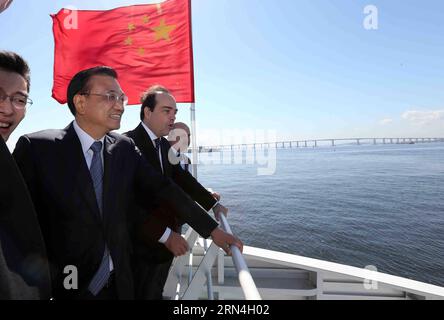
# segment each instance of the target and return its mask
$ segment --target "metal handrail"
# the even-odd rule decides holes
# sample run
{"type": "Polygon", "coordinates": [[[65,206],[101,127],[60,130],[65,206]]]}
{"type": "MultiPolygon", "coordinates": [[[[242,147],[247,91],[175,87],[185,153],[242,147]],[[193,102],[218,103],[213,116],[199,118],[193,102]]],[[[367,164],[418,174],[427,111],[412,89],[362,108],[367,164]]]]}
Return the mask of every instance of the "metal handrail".
{"type": "MultiPolygon", "coordinates": [[[[213,286],[212,281],[211,269],[210,269],[206,272],[207,282],[207,291],[208,299],[210,300],[214,300],[213,286]]],[[[208,246],[207,241],[208,240],[204,239],[204,253],[205,255],[208,251],[208,246]]]]}
{"type": "MultiPolygon", "coordinates": [[[[176,258],[167,280],[166,287],[167,295],[171,297],[175,300],[181,299],[192,300],[198,298],[200,289],[207,281],[208,299],[214,299],[213,290],[213,285],[211,279],[211,269],[219,252],[223,252],[213,241],[210,247],[203,242],[204,252],[203,259],[194,273],[192,271],[192,248],[190,251],[190,256],[182,256],[176,258]],[[188,275],[188,285],[184,292],[180,285],[182,270],[184,270],[187,260],[190,267],[188,275]],[[182,290],[183,294],[180,293],[182,290]]],[[[247,300],[262,300],[260,295],[243,256],[239,249],[234,244],[230,247],[232,255],[232,260],[238,274],[238,279],[245,298],[247,300]]],[[[191,227],[186,233],[185,237],[191,249],[196,242],[198,235],[191,227]]],[[[228,234],[233,234],[225,216],[221,215],[221,226],[228,234]]]]}
{"type": "MultiPolygon", "coordinates": [[[[238,278],[246,300],[262,300],[258,290],[249,270],[244,258],[239,248],[234,245],[230,246],[233,262],[235,266],[238,273],[238,278]]],[[[232,235],[233,234],[226,218],[222,213],[220,216],[222,227],[224,231],[232,235]]]]}

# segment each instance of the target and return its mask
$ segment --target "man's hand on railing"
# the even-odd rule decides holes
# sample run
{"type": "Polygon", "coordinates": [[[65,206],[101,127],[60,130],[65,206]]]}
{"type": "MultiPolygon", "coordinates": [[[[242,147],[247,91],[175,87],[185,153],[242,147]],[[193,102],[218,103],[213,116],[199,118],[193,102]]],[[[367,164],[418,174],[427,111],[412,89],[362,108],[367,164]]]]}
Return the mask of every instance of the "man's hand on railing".
{"type": "Polygon", "coordinates": [[[211,191],[213,190],[209,188],[209,192],[210,191],[212,196],[218,201],[220,201],[221,197],[219,193],[214,191],[211,191]]]}
{"type": "Polygon", "coordinates": [[[226,216],[227,216],[228,212],[228,208],[219,203],[213,207],[213,211],[216,219],[218,221],[220,221],[220,215],[223,214],[226,216]]]}
{"type": "Polygon", "coordinates": [[[188,252],[189,248],[187,241],[179,234],[173,231],[172,231],[166,242],[164,244],[171,253],[175,256],[180,256],[185,254],[188,252]]]}
{"type": "Polygon", "coordinates": [[[239,248],[239,249],[242,253],[243,249],[243,244],[241,240],[217,227],[212,231],[211,236],[214,242],[221,248],[229,255],[231,255],[231,250],[229,246],[234,245],[239,248]]]}

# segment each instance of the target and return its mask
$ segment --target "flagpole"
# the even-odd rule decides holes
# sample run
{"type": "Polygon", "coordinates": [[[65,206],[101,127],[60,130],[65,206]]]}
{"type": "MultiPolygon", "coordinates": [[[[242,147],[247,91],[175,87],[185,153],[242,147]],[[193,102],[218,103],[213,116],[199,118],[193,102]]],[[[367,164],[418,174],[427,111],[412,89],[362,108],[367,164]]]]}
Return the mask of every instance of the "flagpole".
{"type": "MultiPolygon", "coordinates": [[[[189,10],[190,32],[190,38],[191,52],[190,58],[192,71],[191,73],[192,79],[191,84],[193,87],[193,101],[190,105],[191,125],[192,152],[192,174],[197,181],[197,173],[198,153],[196,135],[196,127],[195,104],[194,81],[194,67],[193,54],[192,27],[191,0],[188,0],[189,10]]],[[[211,270],[206,272],[207,282],[207,292],[209,300],[214,300],[212,285],[212,279],[211,270]]],[[[208,247],[207,240],[203,238],[205,254],[207,253],[208,247]]],[[[190,258],[192,255],[192,248],[190,248],[190,258]]],[[[191,271],[189,274],[189,282],[191,279],[191,271]]],[[[190,262],[190,272],[192,265],[190,262]]]]}
{"type": "Polygon", "coordinates": [[[191,136],[192,156],[192,173],[195,179],[197,179],[197,169],[198,155],[196,135],[196,126],[195,107],[195,103],[191,103],[190,105],[191,125],[191,136]]]}
{"type": "Polygon", "coordinates": [[[190,27],[189,26],[190,48],[190,54],[191,70],[190,74],[191,78],[190,81],[192,88],[192,101],[190,104],[191,128],[192,163],[192,174],[197,181],[197,161],[198,161],[196,137],[196,124],[195,107],[195,103],[194,70],[193,47],[192,24],[192,5],[191,0],[188,0],[188,8],[189,18],[188,16],[190,27]]]}

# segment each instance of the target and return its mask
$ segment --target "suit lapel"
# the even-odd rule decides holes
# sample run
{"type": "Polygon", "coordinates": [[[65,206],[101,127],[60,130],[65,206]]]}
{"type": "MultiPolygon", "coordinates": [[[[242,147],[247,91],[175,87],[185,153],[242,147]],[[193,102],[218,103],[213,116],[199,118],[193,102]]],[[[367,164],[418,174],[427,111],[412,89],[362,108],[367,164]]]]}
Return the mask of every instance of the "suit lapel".
{"type": "Polygon", "coordinates": [[[162,137],[161,140],[161,144],[162,162],[164,171],[164,175],[168,177],[171,177],[172,175],[172,167],[168,158],[168,154],[170,149],[171,148],[169,143],[168,140],[162,137]]]}
{"type": "Polygon", "coordinates": [[[112,218],[110,213],[111,213],[114,207],[114,201],[117,195],[115,191],[115,185],[114,181],[116,172],[117,172],[115,168],[116,162],[116,158],[113,154],[113,150],[115,146],[115,138],[108,135],[105,136],[104,155],[104,169],[103,192],[103,222],[104,226],[107,226],[112,218]]]}
{"type": "Polygon", "coordinates": [[[100,219],[100,214],[90,173],[85,160],[80,142],[71,122],[71,124],[65,129],[67,133],[61,140],[57,140],[60,151],[59,153],[63,158],[60,163],[66,170],[60,171],[72,176],[72,179],[66,181],[75,181],[76,186],[88,205],[94,219],[100,219]]]}
{"type": "Polygon", "coordinates": [[[135,141],[140,150],[150,164],[156,168],[161,173],[161,167],[159,157],[151,140],[148,134],[140,123],[139,126],[135,129],[136,137],[135,141]]]}

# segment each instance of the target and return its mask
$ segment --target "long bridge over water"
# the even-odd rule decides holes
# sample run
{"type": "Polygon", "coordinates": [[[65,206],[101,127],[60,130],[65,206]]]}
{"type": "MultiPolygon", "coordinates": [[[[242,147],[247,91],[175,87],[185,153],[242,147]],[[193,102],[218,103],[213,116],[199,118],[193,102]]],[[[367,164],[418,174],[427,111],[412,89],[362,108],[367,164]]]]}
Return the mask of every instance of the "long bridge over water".
{"type": "Polygon", "coordinates": [[[249,148],[255,149],[274,148],[303,148],[325,146],[330,146],[334,147],[340,145],[358,145],[371,144],[375,145],[380,144],[405,144],[428,143],[444,142],[444,138],[340,138],[338,139],[317,139],[286,141],[271,142],[251,143],[204,146],[199,146],[199,152],[214,152],[224,150],[237,150],[249,148]]]}

